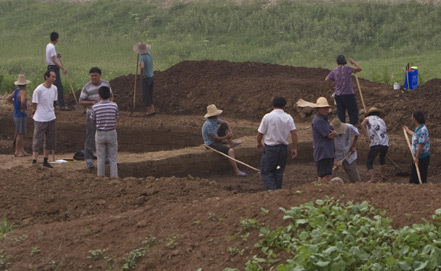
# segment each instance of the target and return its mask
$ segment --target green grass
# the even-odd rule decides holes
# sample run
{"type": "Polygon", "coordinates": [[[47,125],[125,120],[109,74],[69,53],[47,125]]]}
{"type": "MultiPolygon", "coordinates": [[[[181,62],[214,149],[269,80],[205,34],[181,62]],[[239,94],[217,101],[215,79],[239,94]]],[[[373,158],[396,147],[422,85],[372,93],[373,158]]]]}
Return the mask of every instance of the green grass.
{"type": "MultiPolygon", "coordinates": [[[[168,8],[160,8],[151,1],[131,0],[101,0],[83,3],[49,2],[26,0],[0,0],[0,27],[1,31],[0,46],[2,50],[0,57],[0,93],[11,92],[18,73],[23,73],[32,81],[31,90],[43,81],[42,76],[46,66],[44,52],[51,30],[61,33],[56,52],[63,54],[63,63],[67,68],[75,89],[81,88],[88,80],[88,71],[93,65],[103,69],[103,78],[109,80],[118,76],[134,73],[136,69],[136,55],[132,49],[136,41],[143,40],[151,44],[155,70],[163,70],[183,60],[221,59],[232,61],[255,61],[297,66],[334,68],[336,54],[344,54],[357,60],[364,70],[358,76],[375,81],[389,83],[404,81],[404,67],[408,62],[420,67],[420,73],[424,81],[437,77],[441,70],[439,44],[441,40],[441,7],[412,2],[397,4],[358,1],[334,3],[284,2],[268,7],[264,5],[267,1],[257,0],[241,5],[223,1],[177,3],[168,8]]],[[[70,92],[67,82],[63,77],[66,92],[70,92]]]]}

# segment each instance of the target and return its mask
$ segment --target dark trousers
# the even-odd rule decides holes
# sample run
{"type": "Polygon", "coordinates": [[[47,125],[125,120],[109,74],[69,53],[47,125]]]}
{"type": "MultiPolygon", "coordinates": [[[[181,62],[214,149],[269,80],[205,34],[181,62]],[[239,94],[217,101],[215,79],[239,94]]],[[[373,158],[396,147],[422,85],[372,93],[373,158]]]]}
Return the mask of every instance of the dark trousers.
{"type": "MultiPolygon", "coordinates": [[[[420,173],[422,183],[426,183],[427,182],[428,168],[430,161],[430,155],[426,157],[419,159],[418,166],[420,173]]],[[[410,180],[409,181],[410,183],[419,184],[418,176],[417,173],[416,168],[414,163],[412,163],[411,174],[410,180]]]]}
{"type": "Polygon", "coordinates": [[[153,104],[153,95],[154,81],[154,77],[143,76],[142,79],[142,94],[144,103],[147,108],[153,104]]]}
{"type": "Polygon", "coordinates": [[[376,146],[371,146],[369,150],[366,164],[368,170],[373,169],[373,162],[377,155],[380,154],[379,159],[380,165],[385,165],[385,158],[388,151],[388,146],[380,145],[374,145],[376,146]]]}
{"type": "Polygon", "coordinates": [[[55,86],[57,87],[58,91],[58,104],[60,107],[64,107],[65,106],[64,97],[64,90],[61,82],[60,71],[59,67],[55,65],[48,65],[47,70],[51,70],[55,72],[56,76],[55,86]]]}
{"type": "Polygon", "coordinates": [[[342,123],[346,123],[346,110],[348,111],[349,119],[349,123],[355,125],[359,124],[358,123],[358,108],[354,94],[349,94],[351,95],[343,95],[335,96],[335,98],[337,105],[337,111],[338,117],[342,123]]]}
{"type": "Polygon", "coordinates": [[[264,184],[266,190],[274,190],[282,188],[283,176],[286,164],[288,152],[288,145],[278,144],[280,145],[271,146],[265,145],[264,151],[261,160],[261,172],[260,174],[264,184]]]}

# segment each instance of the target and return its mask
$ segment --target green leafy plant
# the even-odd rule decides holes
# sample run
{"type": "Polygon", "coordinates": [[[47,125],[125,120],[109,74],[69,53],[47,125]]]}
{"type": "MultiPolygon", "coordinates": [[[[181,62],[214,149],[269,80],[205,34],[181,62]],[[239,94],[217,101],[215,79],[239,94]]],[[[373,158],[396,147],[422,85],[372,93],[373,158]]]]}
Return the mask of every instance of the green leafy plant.
{"type": "Polygon", "coordinates": [[[375,209],[366,202],[358,203],[349,202],[343,203],[337,200],[327,198],[323,200],[318,200],[287,209],[280,208],[286,225],[273,230],[266,226],[260,227],[259,241],[254,245],[260,249],[260,253],[253,256],[245,265],[245,270],[275,270],[280,271],[293,270],[438,270],[441,265],[441,209],[436,210],[432,223],[418,224],[400,229],[395,229],[390,226],[391,219],[385,217],[385,212],[375,209]]]}
{"type": "Polygon", "coordinates": [[[31,250],[30,255],[32,256],[40,253],[41,251],[40,247],[36,246],[32,247],[31,250]]]}
{"type": "Polygon", "coordinates": [[[166,244],[165,246],[170,249],[172,249],[176,247],[176,246],[180,244],[177,241],[177,237],[175,236],[173,236],[169,238],[166,238],[166,244]]]}
{"type": "Polygon", "coordinates": [[[4,240],[5,235],[9,232],[13,230],[15,226],[14,224],[9,223],[6,217],[5,215],[0,223],[0,240],[4,240]]]}

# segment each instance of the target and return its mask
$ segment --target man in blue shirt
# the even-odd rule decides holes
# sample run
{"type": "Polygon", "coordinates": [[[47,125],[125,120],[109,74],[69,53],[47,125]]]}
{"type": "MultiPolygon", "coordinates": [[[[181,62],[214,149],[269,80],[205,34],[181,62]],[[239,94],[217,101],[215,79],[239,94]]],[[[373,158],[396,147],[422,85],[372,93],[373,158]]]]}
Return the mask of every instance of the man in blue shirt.
{"type": "MultiPolygon", "coordinates": [[[[238,142],[234,144],[233,142],[231,148],[221,143],[225,140],[232,142],[232,133],[227,123],[217,118],[223,111],[218,109],[214,104],[210,104],[212,105],[207,106],[207,112],[204,117],[207,119],[202,127],[202,135],[205,145],[210,147],[223,153],[233,158],[235,158],[233,147],[241,143],[238,142]],[[218,134],[218,125],[222,125],[221,126],[225,132],[224,134],[218,134]]],[[[230,159],[229,160],[234,170],[236,175],[244,178],[247,174],[239,170],[237,164],[234,160],[230,159]]]]}
{"type": "Polygon", "coordinates": [[[140,58],[140,64],[142,80],[142,91],[143,99],[144,103],[147,108],[146,112],[145,117],[150,117],[156,114],[154,105],[153,104],[153,94],[154,82],[153,61],[152,56],[150,53],[151,47],[152,46],[143,42],[138,42],[140,43],[135,44],[134,49],[135,52],[141,55],[140,58]]]}

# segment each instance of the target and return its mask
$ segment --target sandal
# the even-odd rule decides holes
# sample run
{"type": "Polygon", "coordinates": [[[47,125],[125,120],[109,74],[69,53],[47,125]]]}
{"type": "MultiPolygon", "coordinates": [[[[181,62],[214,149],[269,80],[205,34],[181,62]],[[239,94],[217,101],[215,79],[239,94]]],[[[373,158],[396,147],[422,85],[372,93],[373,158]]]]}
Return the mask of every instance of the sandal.
{"type": "Polygon", "coordinates": [[[241,172],[235,176],[241,177],[245,177],[248,175],[244,172],[241,172]]]}
{"type": "Polygon", "coordinates": [[[369,180],[368,183],[376,183],[378,181],[374,180],[369,180]]]}
{"type": "Polygon", "coordinates": [[[235,147],[241,144],[240,140],[239,142],[235,142],[232,146],[233,147],[235,147]]]}

